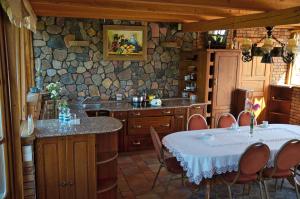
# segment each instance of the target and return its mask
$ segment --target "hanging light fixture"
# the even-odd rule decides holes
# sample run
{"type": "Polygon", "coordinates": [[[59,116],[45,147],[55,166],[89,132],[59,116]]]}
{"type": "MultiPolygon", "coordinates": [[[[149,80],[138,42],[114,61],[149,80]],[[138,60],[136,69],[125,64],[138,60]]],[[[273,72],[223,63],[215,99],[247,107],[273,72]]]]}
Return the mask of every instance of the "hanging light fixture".
{"type": "Polygon", "coordinates": [[[251,40],[247,38],[243,39],[241,46],[242,54],[242,61],[245,62],[250,62],[253,58],[253,56],[262,56],[261,64],[262,63],[273,63],[273,57],[282,57],[283,61],[286,63],[291,63],[294,59],[295,54],[297,49],[297,40],[295,39],[289,39],[287,44],[285,44],[280,41],[275,37],[272,34],[273,27],[266,27],[267,32],[267,36],[262,38],[256,43],[252,44],[251,40]],[[280,45],[280,47],[274,47],[274,41],[280,45]],[[263,45],[260,47],[258,47],[258,44],[263,42],[263,45]]]}

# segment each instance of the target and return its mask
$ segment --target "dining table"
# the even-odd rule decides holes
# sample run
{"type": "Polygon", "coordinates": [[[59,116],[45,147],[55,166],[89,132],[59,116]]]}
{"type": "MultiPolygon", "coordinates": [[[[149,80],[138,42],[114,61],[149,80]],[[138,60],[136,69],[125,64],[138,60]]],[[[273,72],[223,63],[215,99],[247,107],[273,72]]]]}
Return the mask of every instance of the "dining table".
{"type": "Polygon", "coordinates": [[[178,160],[185,171],[189,181],[198,185],[202,182],[205,182],[206,189],[205,194],[206,199],[210,199],[210,191],[213,178],[219,174],[228,172],[237,171],[240,158],[248,146],[259,141],[266,144],[270,147],[270,157],[266,167],[271,167],[274,165],[274,161],[276,154],[280,149],[283,144],[292,139],[300,139],[300,126],[287,124],[270,124],[268,125],[261,125],[255,126],[253,134],[250,134],[250,126],[245,126],[236,128],[222,128],[186,131],[176,132],[163,137],[162,142],[163,144],[174,157],[178,160]]]}

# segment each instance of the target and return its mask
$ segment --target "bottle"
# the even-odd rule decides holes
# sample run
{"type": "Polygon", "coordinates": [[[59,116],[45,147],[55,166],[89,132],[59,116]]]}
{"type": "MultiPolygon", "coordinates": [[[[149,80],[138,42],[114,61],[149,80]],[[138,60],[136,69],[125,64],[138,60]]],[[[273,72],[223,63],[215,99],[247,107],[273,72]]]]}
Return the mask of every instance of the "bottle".
{"type": "Polygon", "coordinates": [[[143,92],[143,96],[142,94],[143,97],[143,101],[146,102],[147,98],[147,93],[145,89],[143,92]]]}
{"type": "Polygon", "coordinates": [[[64,120],[62,120],[66,123],[67,123],[71,120],[71,116],[70,109],[68,108],[66,108],[64,116],[64,120]]]}
{"type": "Polygon", "coordinates": [[[63,122],[64,120],[64,108],[60,107],[59,108],[59,117],[58,115],[59,122],[63,122]]]}

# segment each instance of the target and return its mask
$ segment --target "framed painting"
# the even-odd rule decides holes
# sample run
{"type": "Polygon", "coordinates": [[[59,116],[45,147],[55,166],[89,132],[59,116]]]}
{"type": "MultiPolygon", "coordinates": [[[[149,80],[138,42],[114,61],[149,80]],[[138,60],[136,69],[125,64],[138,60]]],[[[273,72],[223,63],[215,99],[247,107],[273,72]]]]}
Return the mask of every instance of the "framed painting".
{"type": "Polygon", "coordinates": [[[103,25],[103,54],[104,60],[147,60],[147,26],[133,26],[111,25],[103,25]]]}

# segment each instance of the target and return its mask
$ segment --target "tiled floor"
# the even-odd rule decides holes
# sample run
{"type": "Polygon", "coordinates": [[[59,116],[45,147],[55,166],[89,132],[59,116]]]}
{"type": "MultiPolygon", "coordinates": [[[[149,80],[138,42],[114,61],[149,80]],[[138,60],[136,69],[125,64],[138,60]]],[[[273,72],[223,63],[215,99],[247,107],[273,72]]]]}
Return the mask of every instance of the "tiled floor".
{"type": "MultiPolygon", "coordinates": [[[[158,179],[156,187],[151,191],[151,186],[154,178],[159,166],[155,153],[152,151],[143,151],[143,152],[124,154],[120,154],[118,161],[118,189],[119,187],[118,198],[121,199],[158,199],[162,198],[179,199],[184,199],[191,198],[189,199],[204,198],[204,188],[201,188],[199,192],[192,194],[195,186],[189,184],[183,187],[179,179],[171,182],[167,192],[166,189],[167,182],[170,176],[166,170],[162,170],[158,179]]],[[[274,192],[274,182],[269,182],[270,198],[275,199],[296,199],[295,193],[291,186],[286,182],[283,189],[276,192],[274,192]]],[[[242,186],[234,185],[232,189],[234,198],[247,199],[256,199],[260,198],[259,193],[258,185],[252,185],[250,195],[242,195],[242,186]]],[[[220,185],[215,185],[212,190],[212,199],[223,199],[228,198],[226,186],[220,185]]]]}

